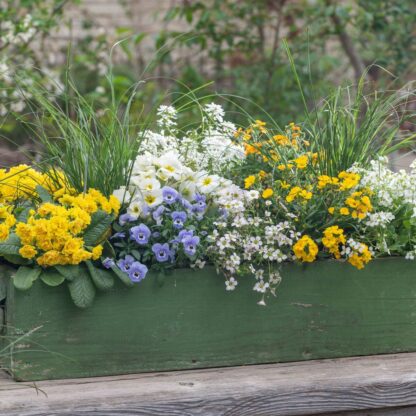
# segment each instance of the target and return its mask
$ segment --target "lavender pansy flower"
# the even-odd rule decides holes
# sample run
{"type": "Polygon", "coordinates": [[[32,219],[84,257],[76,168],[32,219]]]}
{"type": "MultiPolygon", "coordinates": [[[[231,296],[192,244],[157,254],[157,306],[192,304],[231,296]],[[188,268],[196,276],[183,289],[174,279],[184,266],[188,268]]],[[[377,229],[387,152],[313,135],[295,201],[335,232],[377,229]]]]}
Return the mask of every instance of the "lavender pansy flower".
{"type": "Polygon", "coordinates": [[[194,232],[193,230],[181,230],[178,235],[177,240],[178,238],[179,242],[183,242],[184,238],[188,237],[192,237],[194,232]]]}
{"type": "Polygon", "coordinates": [[[122,227],[123,226],[128,222],[136,221],[135,220],[135,218],[128,213],[124,213],[126,214],[122,214],[119,218],[119,223],[122,227]]]}
{"type": "Polygon", "coordinates": [[[128,272],[129,277],[132,282],[139,282],[144,279],[148,271],[148,268],[144,265],[137,261],[136,261],[132,263],[128,272]]]}
{"type": "Polygon", "coordinates": [[[171,216],[173,220],[173,224],[174,228],[179,229],[183,228],[185,222],[187,218],[187,216],[186,212],[182,211],[175,211],[173,212],[172,212],[171,216]]]}
{"type": "Polygon", "coordinates": [[[158,239],[156,238],[160,238],[161,234],[160,232],[156,231],[155,230],[152,234],[152,237],[158,239]]]}
{"type": "Polygon", "coordinates": [[[130,238],[134,240],[137,244],[142,245],[144,245],[148,243],[151,232],[149,228],[144,224],[139,225],[131,228],[130,231],[130,238]]]}
{"type": "Polygon", "coordinates": [[[118,232],[116,233],[110,237],[110,239],[114,239],[121,238],[119,239],[125,238],[126,234],[125,232],[118,232]]]}
{"type": "Polygon", "coordinates": [[[108,257],[106,258],[102,261],[103,266],[107,269],[108,269],[112,268],[115,264],[114,259],[108,257]]]}
{"type": "Polygon", "coordinates": [[[187,200],[183,198],[182,200],[181,198],[181,203],[184,208],[190,211],[192,210],[192,204],[187,200]]]}
{"type": "Polygon", "coordinates": [[[162,221],[162,215],[165,210],[165,206],[164,208],[161,204],[158,208],[156,208],[152,215],[153,219],[156,221],[157,225],[161,225],[162,221]]]}
{"type": "Polygon", "coordinates": [[[193,256],[196,254],[196,250],[198,245],[201,239],[197,236],[187,236],[189,237],[185,237],[182,241],[184,248],[185,254],[189,256],[193,256]]]}
{"type": "Polygon", "coordinates": [[[206,197],[207,196],[196,193],[194,198],[195,202],[192,206],[192,211],[195,212],[200,213],[205,211],[207,206],[206,201],[206,197]]]}
{"type": "Polygon", "coordinates": [[[128,273],[128,272],[130,269],[135,260],[131,255],[126,255],[124,259],[120,259],[117,264],[120,269],[124,272],[128,273]]]}
{"type": "Polygon", "coordinates": [[[168,204],[172,204],[177,201],[179,194],[176,190],[168,186],[164,186],[162,189],[162,194],[164,202],[168,204]]]}
{"type": "Polygon", "coordinates": [[[169,258],[171,254],[170,250],[169,245],[168,243],[160,244],[161,243],[157,243],[152,246],[152,250],[158,262],[165,262],[170,259],[169,258]]]}

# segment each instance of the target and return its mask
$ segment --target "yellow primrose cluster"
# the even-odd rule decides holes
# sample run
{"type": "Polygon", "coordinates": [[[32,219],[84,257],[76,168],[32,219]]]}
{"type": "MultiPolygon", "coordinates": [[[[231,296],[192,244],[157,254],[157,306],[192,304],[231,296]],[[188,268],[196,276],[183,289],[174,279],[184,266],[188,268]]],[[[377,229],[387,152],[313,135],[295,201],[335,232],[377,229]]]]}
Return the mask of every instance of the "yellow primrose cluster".
{"type": "Polygon", "coordinates": [[[79,208],[90,214],[95,212],[100,209],[109,214],[113,214],[117,215],[119,211],[120,207],[120,203],[118,199],[112,194],[108,199],[95,189],[90,188],[87,193],[80,194],[75,196],[69,194],[65,194],[58,199],[59,203],[66,206],[70,206],[79,208]]]}
{"type": "Polygon", "coordinates": [[[24,164],[12,167],[8,170],[4,169],[0,169],[0,204],[10,204],[20,200],[37,198],[38,196],[36,188],[39,185],[43,187],[50,193],[56,197],[69,192],[73,193],[75,191],[70,191],[67,187],[65,178],[63,174],[59,172],[50,172],[52,175],[43,174],[24,164]],[[54,180],[51,179],[52,176],[54,180]]]}
{"type": "Polygon", "coordinates": [[[344,230],[336,225],[326,228],[324,231],[322,241],[323,246],[328,249],[329,253],[333,254],[336,259],[339,259],[341,255],[339,249],[340,245],[344,245],[346,242],[346,238],[344,234],[344,230]]]}
{"type": "Polygon", "coordinates": [[[303,262],[312,262],[315,260],[318,253],[318,246],[309,235],[304,235],[295,243],[293,247],[293,251],[297,259],[301,260],[303,262]]]}
{"type": "Polygon", "coordinates": [[[18,165],[7,170],[5,169],[0,169],[0,203],[4,204],[13,202],[19,199],[28,199],[36,196],[36,186],[41,185],[45,180],[44,175],[26,165],[18,165]]]}
{"type": "Polygon", "coordinates": [[[16,220],[14,216],[11,212],[11,207],[9,206],[0,206],[0,242],[4,241],[8,239],[10,233],[10,229],[15,225],[16,221],[16,220]]]}
{"type": "Polygon", "coordinates": [[[36,258],[38,264],[44,267],[58,265],[77,264],[90,259],[95,260],[101,256],[103,248],[100,244],[92,248],[85,247],[82,234],[91,222],[91,215],[100,208],[110,214],[113,213],[117,215],[120,207],[119,201],[114,197],[107,199],[98,191],[91,189],[87,193],[74,196],[66,194],[59,199],[60,205],[49,203],[43,203],[35,210],[30,211],[27,222],[18,222],[15,227],[15,233],[20,239],[22,246],[18,252],[23,258],[32,259],[36,258]]]}

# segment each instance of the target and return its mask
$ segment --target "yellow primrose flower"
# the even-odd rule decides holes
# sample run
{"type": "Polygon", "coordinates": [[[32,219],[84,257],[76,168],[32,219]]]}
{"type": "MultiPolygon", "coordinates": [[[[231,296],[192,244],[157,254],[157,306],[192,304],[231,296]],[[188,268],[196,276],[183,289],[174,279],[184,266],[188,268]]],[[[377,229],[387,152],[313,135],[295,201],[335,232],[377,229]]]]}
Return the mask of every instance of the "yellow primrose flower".
{"type": "Polygon", "coordinates": [[[36,256],[37,252],[36,248],[34,246],[30,245],[24,245],[19,249],[19,253],[22,257],[27,259],[31,259],[36,256]]]}

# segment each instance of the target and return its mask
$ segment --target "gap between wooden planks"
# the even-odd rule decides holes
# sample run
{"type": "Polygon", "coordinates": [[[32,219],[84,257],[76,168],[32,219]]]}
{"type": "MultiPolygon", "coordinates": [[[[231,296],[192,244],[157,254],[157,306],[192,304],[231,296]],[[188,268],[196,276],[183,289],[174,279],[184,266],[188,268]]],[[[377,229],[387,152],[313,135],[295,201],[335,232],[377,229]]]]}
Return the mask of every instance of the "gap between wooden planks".
{"type": "MultiPolygon", "coordinates": [[[[385,409],[382,414],[392,414],[389,409],[401,406],[416,405],[416,353],[337,359],[278,364],[186,371],[38,382],[34,383],[16,383],[6,376],[0,376],[0,415],[15,416],[51,416],[55,415],[74,416],[141,416],[189,416],[200,415],[217,416],[270,416],[309,415],[345,411],[364,410],[363,416],[370,409],[385,409]]],[[[395,414],[416,415],[416,410],[402,409],[395,414]]]]}

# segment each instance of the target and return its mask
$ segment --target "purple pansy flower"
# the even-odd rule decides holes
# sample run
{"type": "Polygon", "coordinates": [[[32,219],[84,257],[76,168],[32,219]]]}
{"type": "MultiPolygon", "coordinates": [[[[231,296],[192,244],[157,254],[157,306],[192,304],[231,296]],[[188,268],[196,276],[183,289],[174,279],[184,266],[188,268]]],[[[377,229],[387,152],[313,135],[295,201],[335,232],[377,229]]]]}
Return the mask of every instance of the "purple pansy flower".
{"type": "Polygon", "coordinates": [[[176,190],[168,186],[164,186],[162,189],[162,194],[164,202],[168,203],[166,204],[171,204],[177,201],[179,194],[176,190]]]}
{"type": "Polygon", "coordinates": [[[129,277],[132,282],[139,282],[144,279],[148,271],[148,268],[144,265],[137,261],[136,261],[132,263],[130,268],[128,272],[129,277]]]}
{"type": "Polygon", "coordinates": [[[165,262],[170,259],[168,258],[171,256],[171,252],[168,243],[160,244],[161,243],[157,243],[152,246],[152,250],[158,262],[165,262]]]}
{"type": "Polygon", "coordinates": [[[117,264],[120,269],[124,272],[128,273],[131,267],[135,260],[131,255],[126,255],[124,259],[120,259],[117,264]]]}
{"type": "Polygon", "coordinates": [[[172,212],[171,216],[173,220],[173,224],[174,228],[179,229],[183,228],[185,222],[187,218],[187,216],[186,212],[182,211],[175,211],[173,212],[172,212]]]}
{"type": "Polygon", "coordinates": [[[127,213],[124,214],[122,214],[119,218],[119,223],[122,227],[123,226],[128,222],[136,221],[134,220],[136,219],[129,214],[127,213]]]}
{"type": "Polygon", "coordinates": [[[114,259],[108,257],[106,258],[102,261],[103,266],[107,269],[108,269],[112,268],[115,264],[114,259]]]}
{"type": "Polygon", "coordinates": [[[205,211],[207,205],[206,202],[206,197],[207,196],[196,193],[194,198],[195,202],[192,206],[192,211],[195,212],[200,213],[205,211]]]}
{"type": "Polygon", "coordinates": [[[192,210],[192,204],[187,200],[183,198],[182,197],[181,202],[182,206],[186,209],[190,211],[192,210]]]}
{"type": "Polygon", "coordinates": [[[156,208],[152,215],[153,219],[156,221],[157,225],[161,225],[162,221],[162,215],[165,210],[165,206],[164,208],[161,204],[160,206],[156,208]]]}
{"type": "Polygon", "coordinates": [[[121,238],[119,239],[125,238],[126,235],[125,232],[118,232],[116,233],[112,236],[109,238],[112,239],[121,238]]]}
{"type": "Polygon", "coordinates": [[[188,237],[192,237],[194,232],[193,230],[181,230],[178,235],[177,238],[177,239],[179,242],[183,242],[184,238],[188,237]]]}
{"type": "Polygon", "coordinates": [[[130,238],[134,240],[137,244],[142,245],[144,245],[148,243],[151,232],[149,228],[144,224],[139,225],[131,228],[130,231],[130,238]]]}
{"type": "Polygon", "coordinates": [[[156,239],[159,238],[160,238],[161,234],[160,232],[156,231],[155,230],[152,234],[152,237],[156,239]]]}
{"type": "Polygon", "coordinates": [[[194,256],[196,252],[197,247],[201,239],[197,236],[187,236],[189,237],[185,237],[182,241],[184,248],[185,254],[189,256],[194,256]]]}

